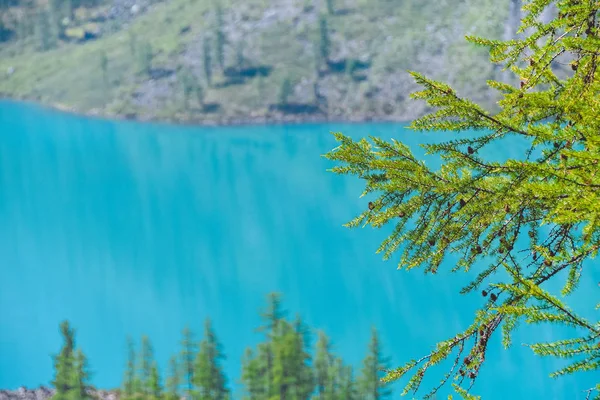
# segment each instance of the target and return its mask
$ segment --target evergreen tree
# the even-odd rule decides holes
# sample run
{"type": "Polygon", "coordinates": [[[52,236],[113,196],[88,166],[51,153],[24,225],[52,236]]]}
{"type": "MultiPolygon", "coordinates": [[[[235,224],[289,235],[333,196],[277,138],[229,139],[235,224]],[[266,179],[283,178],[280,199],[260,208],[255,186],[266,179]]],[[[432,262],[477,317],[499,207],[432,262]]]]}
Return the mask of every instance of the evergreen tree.
{"type": "Polygon", "coordinates": [[[203,65],[205,78],[207,86],[211,86],[212,82],[212,60],[210,44],[209,40],[205,36],[203,43],[203,65]]]}
{"type": "Polygon", "coordinates": [[[282,309],[282,304],[281,295],[278,293],[269,293],[267,296],[267,305],[266,309],[260,312],[260,316],[265,323],[266,324],[258,328],[258,332],[265,332],[269,338],[275,335],[278,324],[285,318],[287,314],[286,310],[282,309]]]}
{"type": "Polygon", "coordinates": [[[205,93],[204,89],[200,83],[201,82],[195,81],[194,91],[199,107],[203,107],[204,105],[205,93]]]}
{"type": "Polygon", "coordinates": [[[326,0],[327,12],[330,14],[334,14],[335,12],[334,0],[326,0]]]}
{"type": "Polygon", "coordinates": [[[204,337],[200,344],[200,349],[195,362],[195,369],[193,378],[195,386],[198,390],[201,399],[210,400],[223,400],[227,398],[229,392],[226,386],[227,382],[225,375],[220,364],[225,357],[222,350],[222,347],[218,341],[209,319],[207,319],[205,323],[204,337]]]}
{"type": "Polygon", "coordinates": [[[148,381],[149,392],[150,398],[156,400],[162,398],[162,391],[161,380],[159,370],[156,361],[153,361],[151,368],[149,382],[148,381]]]}
{"type": "Polygon", "coordinates": [[[341,145],[326,156],[342,164],[333,169],[336,173],[357,175],[366,181],[366,190],[374,196],[362,214],[349,223],[350,227],[369,225],[380,227],[392,221],[397,226],[379,249],[386,259],[401,250],[400,268],[412,269],[423,266],[427,273],[436,273],[448,252],[459,251],[460,259],[452,271],[477,271],[478,276],[460,292],[465,294],[479,289],[484,300],[472,324],[466,330],[438,344],[431,354],[391,371],[384,379],[391,382],[414,370],[405,392],[416,392],[429,369],[450,357],[457,357],[459,364],[441,383],[454,375],[459,382],[475,380],[485,359],[490,338],[501,333],[505,347],[510,347],[513,329],[521,322],[532,324],[551,322],[578,328],[572,339],[527,345],[538,355],[565,358],[571,362],[551,375],[556,376],[584,371],[597,371],[600,367],[600,323],[582,318],[546,287],[563,279],[563,297],[574,292],[583,273],[582,263],[596,255],[600,246],[600,221],[596,207],[600,202],[600,182],[598,177],[600,114],[597,102],[600,85],[597,68],[600,45],[597,15],[600,10],[599,2],[536,0],[527,2],[520,30],[529,36],[501,42],[468,36],[469,41],[489,48],[492,63],[502,64],[520,78],[517,87],[493,80],[487,83],[500,94],[499,110],[492,112],[461,96],[449,86],[414,72],[410,73],[423,90],[413,94],[413,98],[426,101],[436,111],[412,122],[411,128],[421,131],[475,131],[476,135],[424,146],[428,153],[441,155],[444,164],[440,170],[432,170],[415,157],[406,145],[396,140],[389,142],[378,138],[356,141],[341,134],[335,134],[341,145]],[[531,144],[527,152],[502,162],[487,160],[481,152],[485,147],[514,134],[531,144]],[[572,71],[555,72],[553,61],[559,56],[570,58],[572,71]],[[539,15],[552,4],[559,10],[558,17],[546,23],[539,22],[539,15]]]}
{"type": "Polygon", "coordinates": [[[73,387],[70,394],[69,398],[73,400],[81,400],[91,398],[87,395],[87,391],[89,387],[89,381],[90,375],[88,361],[81,349],[77,349],[75,352],[74,369],[75,370],[73,387]]]}
{"type": "Polygon", "coordinates": [[[189,98],[194,91],[195,87],[195,79],[191,72],[188,68],[184,68],[177,75],[179,79],[183,94],[184,100],[184,105],[185,109],[189,109],[189,98]]]}
{"type": "Polygon", "coordinates": [[[319,48],[320,52],[319,54],[321,62],[325,62],[329,59],[330,47],[329,31],[328,26],[328,21],[326,15],[321,15],[319,19],[319,39],[320,37],[319,48]]]}
{"type": "Polygon", "coordinates": [[[49,0],[48,2],[49,10],[48,15],[51,35],[58,40],[62,32],[62,21],[63,15],[62,0],[49,0]]]}
{"type": "Polygon", "coordinates": [[[180,390],[179,390],[181,382],[180,373],[180,368],[177,357],[173,355],[169,362],[169,374],[166,381],[166,391],[165,396],[166,400],[180,400],[180,390]]]}
{"type": "Polygon", "coordinates": [[[239,73],[243,70],[245,62],[244,53],[244,44],[243,40],[239,40],[237,43],[236,52],[236,67],[239,73]]]}
{"type": "Polygon", "coordinates": [[[129,336],[127,339],[127,361],[126,368],[123,381],[122,390],[125,398],[127,399],[133,397],[137,389],[136,378],[136,357],[135,346],[133,341],[129,336]]]}
{"type": "Polygon", "coordinates": [[[153,392],[152,371],[154,363],[153,349],[150,341],[147,336],[142,336],[141,347],[139,362],[139,367],[140,385],[141,393],[146,397],[150,396],[153,392]]]}
{"type": "Polygon", "coordinates": [[[245,352],[242,362],[242,375],[241,380],[246,392],[245,398],[248,400],[258,400],[266,398],[266,387],[263,373],[264,367],[260,362],[261,360],[257,357],[255,357],[253,352],[249,347],[245,352]]]}
{"type": "Polygon", "coordinates": [[[74,367],[74,358],[75,346],[74,331],[70,326],[69,321],[63,321],[60,325],[60,330],[64,344],[59,355],[56,356],[54,360],[55,378],[52,383],[56,390],[56,394],[54,398],[58,400],[66,399],[66,396],[69,392],[72,386],[72,379],[74,367]]]}
{"type": "Polygon", "coordinates": [[[341,359],[337,357],[336,362],[338,365],[336,369],[338,373],[339,390],[336,396],[336,400],[359,400],[358,392],[356,386],[354,379],[352,366],[344,365],[341,359]]]}
{"type": "Polygon", "coordinates": [[[271,340],[271,349],[273,358],[270,388],[270,395],[278,399],[307,399],[313,389],[311,378],[309,360],[310,362],[310,356],[305,348],[302,333],[297,331],[288,321],[282,320],[277,324],[276,333],[271,340]]]}
{"type": "Polygon", "coordinates": [[[310,364],[312,358],[309,349],[311,345],[310,340],[310,328],[304,323],[299,315],[297,315],[294,322],[295,340],[294,339],[295,355],[295,378],[293,384],[293,390],[297,399],[307,399],[314,390],[314,383],[312,367],[310,364]]]}
{"type": "Polygon", "coordinates": [[[217,61],[222,72],[225,67],[225,53],[226,39],[224,31],[224,26],[223,11],[220,5],[217,5],[215,13],[216,15],[215,27],[216,47],[217,61]]]}
{"type": "Polygon", "coordinates": [[[142,42],[136,48],[136,52],[138,72],[148,76],[151,72],[152,68],[153,54],[153,50],[151,44],[147,42],[142,42]]]}
{"type": "Polygon", "coordinates": [[[187,326],[182,332],[182,336],[180,358],[180,367],[182,368],[183,376],[183,382],[186,386],[186,391],[188,395],[194,392],[194,378],[195,362],[197,351],[197,345],[194,340],[192,331],[187,326]]]}
{"type": "Polygon", "coordinates": [[[105,89],[108,88],[109,83],[108,74],[108,59],[107,55],[105,51],[101,51],[99,55],[99,60],[100,66],[102,73],[103,81],[105,89]]]}
{"type": "Polygon", "coordinates": [[[40,51],[45,51],[49,50],[54,47],[56,43],[54,38],[55,38],[52,34],[52,29],[50,21],[50,16],[48,12],[44,9],[40,9],[37,13],[37,22],[35,25],[36,35],[38,43],[38,47],[40,51]]]}
{"type": "Polygon", "coordinates": [[[134,56],[136,55],[137,43],[137,38],[135,34],[132,30],[129,30],[128,33],[129,46],[132,56],[134,56]]]}
{"type": "Polygon", "coordinates": [[[75,346],[75,331],[70,326],[69,321],[63,321],[60,325],[60,330],[64,344],[59,354],[54,357],[54,361],[55,377],[52,383],[56,391],[52,399],[59,400],[73,400],[77,399],[81,400],[89,398],[86,392],[88,386],[89,374],[87,361],[82,351],[75,346]]]}
{"type": "Polygon", "coordinates": [[[279,98],[279,103],[282,105],[287,105],[289,97],[292,93],[293,89],[293,85],[292,84],[291,79],[286,77],[283,81],[281,86],[279,98]]]}
{"type": "Polygon", "coordinates": [[[316,346],[316,351],[314,363],[315,376],[317,393],[320,400],[326,399],[326,392],[331,382],[330,369],[333,363],[333,356],[330,351],[330,344],[329,339],[324,332],[320,331],[318,333],[318,338],[316,346]]]}
{"type": "Polygon", "coordinates": [[[368,349],[368,353],[363,363],[362,373],[360,377],[359,383],[361,398],[367,400],[378,400],[387,398],[392,393],[381,380],[383,376],[389,360],[383,357],[382,353],[381,344],[376,330],[373,326],[372,334],[368,349]]]}

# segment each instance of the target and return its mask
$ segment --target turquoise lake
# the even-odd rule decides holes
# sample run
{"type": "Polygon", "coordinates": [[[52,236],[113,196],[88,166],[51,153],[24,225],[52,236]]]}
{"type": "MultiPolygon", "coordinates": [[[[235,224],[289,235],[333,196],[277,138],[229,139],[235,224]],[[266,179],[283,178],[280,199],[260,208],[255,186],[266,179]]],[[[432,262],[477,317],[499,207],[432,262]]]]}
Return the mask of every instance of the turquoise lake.
{"type": "MultiPolygon", "coordinates": [[[[102,388],[119,386],[125,361],[126,336],[149,335],[163,371],[170,355],[178,350],[181,329],[187,324],[200,336],[204,319],[210,316],[228,357],[225,364],[232,387],[239,388],[240,360],[245,348],[263,340],[254,330],[260,323],[258,313],[268,292],[279,291],[290,314],[300,313],[311,327],[322,329],[332,338],[335,351],[357,368],[366,350],[372,324],[380,330],[385,352],[395,366],[428,353],[435,343],[466,327],[483,298],[478,293],[462,296],[457,293],[472,275],[465,274],[426,276],[420,271],[399,271],[394,260],[386,262],[375,251],[387,231],[369,228],[350,230],[341,226],[364,209],[368,200],[359,197],[364,185],[359,180],[326,172],[333,165],[321,156],[337,145],[329,131],[341,131],[354,137],[373,135],[402,140],[423,155],[417,143],[450,138],[452,134],[419,134],[399,124],[347,124],[208,128],[102,121],[64,114],[29,105],[0,102],[0,388],[32,387],[52,381],[52,357],[60,348],[59,321],[69,319],[77,331],[77,341],[91,362],[94,384],[102,388]]],[[[544,327],[517,332],[512,349],[504,351],[497,336],[473,393],[488,399],[581,399],[598,378],[593,373],[553,380],[547,375],[562,364],[556,360],[536,358],[521,342],[566,337],[573,333],[544,327]]],[[[598,270],[595,277],[585,278],[573,303],[589,316],[598,300],[598,270]]],[[[522,143],[509,142],[488,151],[489,155],[503,157],[519,156],[524,148],[522,143]]],[[[436,384],[443,371],[427,383],[436,384]]]]}

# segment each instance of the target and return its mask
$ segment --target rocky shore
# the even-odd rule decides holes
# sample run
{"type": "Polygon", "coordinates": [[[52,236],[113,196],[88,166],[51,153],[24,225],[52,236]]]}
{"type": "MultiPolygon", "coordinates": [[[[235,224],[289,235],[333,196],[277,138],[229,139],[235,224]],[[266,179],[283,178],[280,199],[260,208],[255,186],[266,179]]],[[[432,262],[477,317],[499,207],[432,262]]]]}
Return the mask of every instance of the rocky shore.
{"type": "MultiPolygon", "coordinates": [[[[0,390],[0,400],[43,400],[50,399],[54,394],[54,389],[42,386],[35,389],[28,389],[24,387],[12,391],[8,390],[0,390]]],[[[117,393],[108,391],[92,389],[88,392],[92,398],[99,400],[116,400],[119,398],[117,393]]]]}

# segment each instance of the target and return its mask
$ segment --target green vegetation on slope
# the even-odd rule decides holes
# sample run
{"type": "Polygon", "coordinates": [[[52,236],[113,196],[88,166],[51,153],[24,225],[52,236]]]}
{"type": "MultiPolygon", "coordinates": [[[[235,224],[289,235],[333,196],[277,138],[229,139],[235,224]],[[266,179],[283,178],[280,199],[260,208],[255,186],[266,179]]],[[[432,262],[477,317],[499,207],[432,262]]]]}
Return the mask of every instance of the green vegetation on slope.
{"type": "Polygon", "coordinates": [[[499,73],[486,63],[487,52],[464,43],[464,33],[476,33],[498,38],[502,35],[510,7],[491,0],[406,0],[401,2],[389,0],[281,0],[230,0],[218,2],[203,0],[169,0],[161,2],[140,2],[136,10],[124,9],[120,0],[79,2],[54,0],[45,5],[34,0],[14,0],[0,4],[4,31],[9,32],[0,43],[0,92],[10,97],[32,99],[86,113],[175,120],[206,121],[331,118],[336,119],[410,119],[426,111],[423,105],[407,105],[407,94],[415,87],[405,69],[418,69],[436,77],[450,79],[467,95],[490,103],[491,99],[482,98],[482,86],[473,85],[499,73]]]}
{"type": "MultiPolygon", "coordinates": [[[[382,354],[382,348],[377,332],[373,327],[371,338],[361,372],[356,378],[353,369],[334,353],[329,339],[323,332],[319,331],[314,359],[310,350],[311,331],[298,316],[293,320],[287,319],[278,294],[269,294],[266,311],[261,314],[264,325],[259,328],[265,339],[254,348],[248,348],[243,356],[241,381],[244,391],[235,398],[251,400],[381,400],[390,398],[391,390],[380,380],[388,362],[382,354]]],[[[147,336],[142,337],[140,349],[136,351],[133,341],[128,339],[127,360],[121,389],[117,391],[121,400],[152,399],[178,400],[184,396],[188,399],[225,400],[232,398],[228,380],[220,363],[226,357],[210,320],[206,320],[202,340],[197,342],[188,327],[183,330],[179,353],[171,358],[165,380],[154,358],[153,346],[147,336]]],[[[86,389],[90,387],[85,358],[80,350],[74,351],[74,332],[66,321],[61,326],[64,342],[60,355],[56,357],[55,367],[56,379],[52,382],[57,392],[53,399],[85,399],[86,389]]]]}

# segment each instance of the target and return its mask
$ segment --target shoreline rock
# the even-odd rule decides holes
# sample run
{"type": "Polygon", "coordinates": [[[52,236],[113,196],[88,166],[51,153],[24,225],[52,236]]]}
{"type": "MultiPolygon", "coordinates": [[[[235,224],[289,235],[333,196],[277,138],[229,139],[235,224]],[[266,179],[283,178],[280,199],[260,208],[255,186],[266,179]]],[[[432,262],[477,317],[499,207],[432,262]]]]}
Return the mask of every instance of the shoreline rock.
{"type": "MultiPolygon", "coordinates": [[[[46,400],[51,398],[54,394],[54,389],[45,386],[41,386],[35,389],[29,389],[25,387],[21,387],[16,390],[0,390],[0,400],[46,400]]],[[[88,394],[94,398],[100,400],[118,400],[118,396],[116,392],[112,391],[89,389],[88,394]]]]}
{"type": "Polygon", "coordinates": [[[323,123],[340,124],[383,123],[390,123],[407,124],[416,117],[392,115],[379,115],[375,114],[348,116],[332,116],[324,114],[308,115],[288,115],[279,113],[275,114],[265,115],[221,116],[219,118],[211,119],[189,118],[178,118],[162,119],[154,116],[123,114],[112,114],[104,113],[98,110],[91,110],[87,112],[82,112],[74,107],[58,103],[50,104],[33,99],[16,98],[0,95],[0,100],[9,102],[29,104],[58,112],[79,116],[110,121],[129,121],[141,123],[163,123],[184,126],[211,127],[277,125],[319,124],[323,123]]]}

